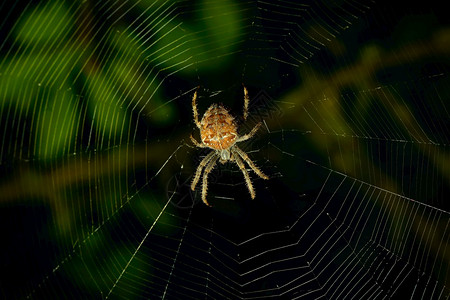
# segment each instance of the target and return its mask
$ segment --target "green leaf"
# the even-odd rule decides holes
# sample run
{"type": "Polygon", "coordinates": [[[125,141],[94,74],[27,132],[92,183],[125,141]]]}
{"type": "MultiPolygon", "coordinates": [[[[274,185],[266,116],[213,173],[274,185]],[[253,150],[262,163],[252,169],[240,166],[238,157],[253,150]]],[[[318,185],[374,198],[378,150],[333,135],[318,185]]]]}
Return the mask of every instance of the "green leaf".
{"type": "Polygon", "coordinates": [[[217,2],[218,1],[205,0],[203,2],[202,17],[205,21],[206,26],[210,35],[208,39],[213,41],[216,48],[215,51],[217,55],[228,53],[231,49],[239,37],[242,25],[241,22],[242,16],[239,12],[240,10],[235,1],[224,0],[217,2]]]}
{"type": "Polygon", "coordinates": [[[234,48],[238,49],[238,44],[241,39],[242,17],[239,7],[234,2],[226,1],[205,1],[200,4],[199,15],[195,22],[183,22],[176,18],[166,21],[163,26],[158,27],[151,35],[154,39],[149,41],[149,46],[147,46],[148,61],[159,68],[168,69],[168,72],[175,70],[185,75],[191,75],[202,71],[219,70],[225,67],[230,59],[228,53],[233,53],[234,48]]]}
{"type": "Polygon", "coordinates": [[[16,41],[20,43],[31,44],[47,44],[53,42],[59,43],[68,36],[72,29],[73,23],[71,15],[67,7],[61,2],[47,2],[36,9],[29,10],[19,22],[16,33],[16,41]]]}
{"type": "Polygon", "coordinates": [[[40,159],[47,160],[53,159],[72,150],[70,148],[74,143],[76,132],[75,127],[79,121],[79,115],[75,103],[76,96],[69,91],[59,92],[51,95],[51,90],[48,94],[50,100],[44,106],[39,116],[39,123],[36,129],[36,142],[37,154],[40,159]]]}
{"type": "Polygon", "coordinates": [[[126,132],[126,129],[129,124],[126,107],[121,107],[119,91],[115,87],[116,85],[101,74],[91,74],[87,80],[89,100],[89,108],[93,123],[96,129],[97,139],[99,143],[106,142],[110,139],[118,135],[122,132],[126,132]]]}
{"type": "Polygon", "coordinates": [[[113,81],[116,83],[115,85],[120,91],[124,95],[132,102],[131,108],[146,115],[151,123],[157,126],[166,126],[172,124],[177,117],[177,112],[176,107],[173,103],[163,100],[163,96],[161,92],[161,82],[151,73],[143,62],[143,48],[137,41],[133,39],[131,34],[125,30],[120,30],[112,33],[110,37],[110,41],[114,48],[120,51],[120,55],[116,55],[110,62],[110,68],[109,72],[113,81]]]}
{"type": "Polygon", "coordinates": [[[159,69],[168,67],[169,71],[177,70],[183,74],[191,74],[195,72],[195,67],[193,57],[202,53],[202,49],[198,49],[198,37],[192,33],[188,26],[173,21],[169,21],[163,26],[159,27],[154,34],[155,42],[150,45],[147,50],[148,60],[152,65],[156,65],[159,69]]]}
{"type": "Polygon", "coordinates": [[[26,55],[20,55],[16,56],[0,68],[0,73],[5,78],[13,77],[16,82],[14,85],[21,84],[27,82],[28,85],[33,84],[46,87],[53,86],[60,88],[66,85],[70,74],[76,65],[76,61],[81,53],[76,49],[72,49],[71,56],[66,48],[48,53],[37,54],[33,53],[26,55]]]}
{"type": "Polygon", "coordinates": [[[25,79],[20,77],[3,74],[0,75],[0,106],[9,104],[10,102],[18,106],[26,104],[27,106],[35,104],[31,102],[40,101],[39,92],[40,86],[36,83],[25,79]],[[33,101],[30,101],[31,98],[33,101]]]}

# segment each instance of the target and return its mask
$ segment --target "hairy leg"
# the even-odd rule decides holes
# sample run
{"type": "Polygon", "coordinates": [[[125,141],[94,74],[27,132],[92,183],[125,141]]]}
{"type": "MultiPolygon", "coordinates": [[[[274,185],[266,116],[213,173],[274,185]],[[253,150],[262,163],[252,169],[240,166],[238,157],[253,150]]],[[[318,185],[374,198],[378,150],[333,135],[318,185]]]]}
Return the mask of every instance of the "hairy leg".
{"type": "Polygon", "coordinates": [[[206,205],[210,206],[206,199],[208,182],[208,175],[212,170],[215,166],[218,158],[219,157],[215,156],[208,162],[208,164],[205,168],[204,175],[203,173],[202,192],[202,200],[206,205]]]}
{"type": "Polygon", "coordinates": [[[249,190],[252,199],[256,198],[255,197],[255,194],[253,186],[251,180],[243,162],[239,155],[233,150],[232,151],[234,160],[240,169],[244,176],[248,190],[249,190]]]}
{"type": "Polygon", "coordinates": [[[197,127],[200,129],[201,127],[200,123],[198,119],[198,114],[196,102],[197,96],[197,91],[199,87],[197,87],[196,91],[195,91],[192,99],[192,103],[193,113],[194,121],[197,127]]]}
{"type": "Polygon", "coordinates": [[[204,157],[197,168],[194,178],[191,184],[191,190],[194,191],[197,184],[199,180],[203,169],[208,163],[215,154],[214,150],[213,152],[212,150],[208,155],[204,157]]]}
{"type": "Polygon", "coordinates": [[[248,111],[249,99],[248,92],[247,88],[246,88],[243,83],[244,95],[244,105],[243,116],[244,120],[246,120],[248,116],[248,111]]]}
{"type": "Polygon", "coordinates": [[[191,134],[190,138],[192,142],[196,147],[202,148],[206,148],[208,147],[200,143],[196,140],[195,139],[191,134]]]}
{"type": "Polygon", "coordinates": [[[249,133],[242,136],[237,139],[236,142],[241,142],[249,139],[254,136],[262,124],[261,122],[256,125],[255,126],[249,133]]]}
{"type": "Polygon", "coordinates": [[[251,168],[258,176],[266,180],[270,179],[269,178],[269,177],[262,172],[253,162],[244,151],[243,151],[238,147],[235,145],[234,144],[234,149],[235,153],[237,153],[251,168]]]}

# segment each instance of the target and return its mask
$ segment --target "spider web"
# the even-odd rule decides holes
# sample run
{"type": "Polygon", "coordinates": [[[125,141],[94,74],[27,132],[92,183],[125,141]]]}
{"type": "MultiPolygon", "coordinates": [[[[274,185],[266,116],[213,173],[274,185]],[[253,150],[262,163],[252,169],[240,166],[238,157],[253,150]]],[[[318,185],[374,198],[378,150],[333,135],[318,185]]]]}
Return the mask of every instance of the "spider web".
{"type": "Polygon", "coordinates": [[[449,33],[445,15],[436,4],[407,6],[366,1],[246,1],[110,1],[81,1],[16,2],[1,5],[0,128],[2,267],[0,290],[4,298],[241,299],[284,297],[288,299],[371,299],[390,298],[445,299],[449,297],[449,206],[445,196],[449,194],[449,33]],[[212,103],[222,102],[242,121],[243,82],[251,95],[249,120],[240,123],[240,134],[248,133],[258,121],[264,123],[257,135],[240,146],[271,179],[266,182],[250,172],[257,198],[251,201],[240,169],[234,164],[218,164],[209,176],[208,200],[214,207],[202,205],[199,189],[190,191],[190,183],[198,163],[209,151],[192,146],[188,135],[199,136],[192,119],[191,96],[199,85],[199,115],[212,103]]]}

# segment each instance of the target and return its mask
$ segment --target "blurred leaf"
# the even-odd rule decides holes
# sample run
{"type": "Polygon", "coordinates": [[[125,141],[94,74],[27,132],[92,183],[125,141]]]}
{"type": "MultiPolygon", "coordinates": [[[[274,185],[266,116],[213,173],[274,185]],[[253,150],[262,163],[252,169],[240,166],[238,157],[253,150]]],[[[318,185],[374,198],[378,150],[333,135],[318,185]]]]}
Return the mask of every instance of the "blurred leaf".
{"type": "Polygon", "coordinates": [[[72,93],[66,89],[66,82],[74,62],[66,56],[64,51],[57,51],[51,54],[33,54],[16,56],[8,62],[2,65],[0,71],[0,88],[1,94],[0,103],[4,105],[9,102],[18,107],[22,106],[21,113],[39,113],[38,122],[35,132],[35,143],[36,155],[44,160],[53,158],[62,154],[65,145],[70,146],[69,140],[74,138],[74,119],[78,117],[73,101],[75,97],[72,93]]]}
{"type": "Polygon", "coordinates": [[[132,34],[134,33],[129,32],[127,28],[123,27],[118,29],[119,30],[112,31],[109,37],[110,42],[115,50],[120,51],[120,55],[119,56],[128,58],[132,57],[136,59],[141,58],[144,54],[143,45],[140,44],[140,39],[132,34]]]}
{"type": "Polygon", "coordinates": [[[128,124],[127,109],[120,106],[120,95],[114,84],[101,74],[91,74],[87,82],[89,97],[89,106],[94,126],[96,126],[99,137],[98,141],[101,143],[104,138],[108,139],[112,136],[116,136],[122,132],[128,124]]]}
{"type": "Polygon", "coordinates": [[[69,91],[64,91],[66,92],[52,94],[51,91],[47,94],[50,100],[47,103],[40,114],[40,122],[37,127],[36,137],[37,148],[37,152],[40,159],[49,160],[54,158],[69,150],[65,148],[70,146],[70,142],[69,141],[74,139],[76,132],[75,127],[78,123],[79,115],[74,103],[75,96],[69,91]]]}
{"type": "Polygon", "coordinates": [[[13,91],[14,90],[27,82],[42,86],[53,86],[60,88],[64,86],[78,58],[81,54],[76,50],[72,49],[62,49],[49,53],[33,54],[16,56],[7,63],[0,67],[0,73],[4,76],[13,76],[15,81],[8,80],[11,85],[13,91]]]}
{"type": "Polygon", "coordinates": [[[138,215],[141,220],[145,220],[145,228],[152,228],[152,233],[160,234],[166,236],[174,236],[178,234],[181,229],[179,219],[175,218],[171,214],[166,211],[162,210],[163,205],[165,205],[168,200],[164,196],[161,201],[157,201],[151,193],[142,198],[134,204],[134,212],[138,215]]]}
{"type": "Polygon", "coordinates": [[[189,74],[195,71],[192,58],[196,54],[198,55],[201,49],[192,48],[195,46],[195,41],[196,37],[186,25],[181,27],[181,23],[177,23],[170,21],[163,26],[159,28],[155,35],[156,42],[147,49],[148,57],[150,63],[167,68],[173,68],[185,74],[189,74]]]}
{"type": "Polygon", "coordinates": [[[238,14],[239,8],[231,3],[218,3],[209,1],[205,1],[200,5],[202,14],[196,23],[178,22],[176,19],[167,21],[154,32],[154,41],[147,50],[148,58],[151,63],[164,68],[173,68],[186,75],[195,73],[198,71],[205,71],[220,68],[228,62],[229,58],[227,54],[233,53],[233,49],[236,45],[241,31],[241,24],[240,20],[242,16],[238,14]],[[214,58],[214,65],[207,62],[214,58]],[[229,10],[224,9],[228,7],[229,10]]]}
{"type": "MultiPolygon", "coordinates": [[[[125,267],[127,272],[123,274],[125,282],[128,276],[132,277],[134,284],[144,284],[145,280],[152,271],[151,265],[150,254],[142,251],[133,256],[134,250],[137,245],[126,241],[119,242],[110,238],[116,233],[105,231],[100,234],[91,234],[87,243],[83,243],[83,247],[75,249],[81,252],[65,263],[64,268],[60,268],[65,275],[72,280],[76,287],[81,289],[82,292],[89,296],[98,295],[102,292],[107,293],[111,288],[111,286],[120,275],[121,277],[121,272],[125,267]],[[103,274],[108,274],[109,278],[105,279],[103,274]],[[126,265],[131,259],[131,265],[126,265]],[[118,256],[122,259],[117,260],[118,256]]],[[[114,291],[115,296],[122,295],[123,298],[132,299],[126,289],[122,289],[118,286],[114,291]]],[[[123,284],[122,281],[117,284],[123,284]]]]}
{"type": "Polygon", "coordinates": [[[243,17],[238,13],[239,9],[233,9],[236,5],[235,1],[223,0],[219,2],[215,1],[205,0],[203,3],[202,17],[204,18],[206,26],[211,35],[207,38],[212,41],[218,47],[216,50],[218,55],[228,53],[233,44],[237,39],[241,29],[242,25],[240,21],[243,17]]]}
{"type": "Polygon", "coordinates": [[[16,40],[21,43],[32,44],[38,43],[43,44],[53,42],[60,43],[64,38],[67,33],[72,31],[72,20],[70,12],[62,2],[46,2],[46,4],[29,12],[19,24],[16,34],[16,40]]]}
{"type": "Polygon", "coordinates": [[[374,44],[370,44],[364,46],[362,51],[360,55],[361,55],[361,62],[364,68],[371,70],[370,68],[372,68],[375,64],[379,64],[381,61],[382,54],[382,50],[378,45],[374,44]]]}
{"type": "Polygon", "coordinates": [[[34,102],[38,100],[39,85],[35,82],[31,82],[23,78],[14,76],[1,74],[0,77],[0,104],[5,105],[11,102],[17,105],[21,105],[26,104],[31,105],[29,99],[34,99],[34,102]]]}
{"type": "Polygon", "coordinates": [[[173,4],[179,2],[176,0],[141,0],[143,1],[138,1],[136,4],[140,9],[141,10],[145,11],[146,14],[151,16],[153,12],[154,13],[160,11],[160,12],[164,10],[164,9],[173,5],[173,4]]]}
{"type": "Polygon", "coordinates": [[[152,123],[159,126],[165,126],[173,123],[178,117],[177,113],[176,108],[173,103],[169,102],[164,102],[161,98],[157,98],[149,104],[153,110],[151,111],[149,116],[152,123]]]}
{"type": "Polygon", "coordinates": [[[132,109],[142,112],[149,116],[149,120],[156,125],[163,126],[170,124],[177,118],[177,113],[175,105],[170,102],[164,101],[162,96],[160,82],[157,77],[151,76],[145,76],[146,70],[149,66],[142,63],[142,57],[140,57],[141,49],[131,37],[131,35],[123,31],[113,33],[111,40],[116,49],[120,49],[121,55],[114,56],[110,64],[112,77],[118,89],[132,101],[132,109]],[[150,77],[152,80],[148,81],[150,77]]]}

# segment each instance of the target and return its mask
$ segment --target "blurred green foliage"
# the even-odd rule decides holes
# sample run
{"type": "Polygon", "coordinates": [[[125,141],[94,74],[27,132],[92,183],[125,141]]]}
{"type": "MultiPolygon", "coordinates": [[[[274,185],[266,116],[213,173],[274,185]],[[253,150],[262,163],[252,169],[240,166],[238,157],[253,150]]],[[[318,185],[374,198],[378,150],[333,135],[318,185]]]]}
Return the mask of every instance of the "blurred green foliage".
{"type": "Polygon", "coordinates": [[[143,23],[138,24],[136,31],[130,31],[121,21],[108,31],[107,39],[95,35],[92,28],[77,27],[84,23],[101,27],[87,4],[81,7],[61,1],[51,1],[30,6],[17,20],[12,35],[17,49],[3,57],[0,67],[1,78],[0,83],[3,105],[9,102],[24,106],[21,112],[31,118],[33,113],[39,113],[39,122],[30,133],[34,146],[31,156],[48,162],[78,150],[64,147],[69,144],[80,146],[81,125],[92,124],[97,138],[95,147],[102,148],[103,144],[127,133],[131,122],[130,114],[137,111],[145,116],[150,123],[158,127],[171,126],[177,119],[178,113],[175,104],[165,101],[161,86],[161,72],[176,72],[181,76],[190,76],[200,71],[208,72],[222,68],[231,58],[228,54],[233,53],[241,36],[241,17],[231,1],[201,1],[193,4],[199,21],[195,23],[177,18],[168,19],[163,16],[175,9],[174,2],[138,4],[145,7],[145,12],[148,16],[143,23]],[[203,63],[211,57],[217,57],[214,64],[203,63]],[[84,115],[84,109],[87,105],[88,119],[84,115]],[[147,31],[146,37],[140,36],[147,31]],[[227,11],[226,7],[234,8],[227,11]]]}
{"type": "MultiPolygon", "coordinates": [[[[198,72],[205,72],[223,69],[225,64],[230,62],[232,58],[228,55],[237,49],[238,40],[242,37],[242,25],[241,21],[242,17],[235,9],[236,5],[233,1],[226,0],[218,2],[205,0],[192,3],[193,9],[197,8],[193,19],[198,19],[195,23],[191,21],[184,22],[178,19],[171,19],[165,22],[163,26],[159,26],[155,32],[155,47],[149,47],[146,52],[148,56],[149,61],[163,68],[168,68],[172,71],[180,72],[184,76],[194,74],[198,72]],[[212,57],[216,57],[213,63],[204,63],[212,57]]],[[[147,13],[151,15],[159,13],[148,9],[147,13]]],[[[154,19],[150,19],[152,23],[154,19]]]]}
{"type": "Polygon", "coordinates": [[[73,31],[74,21],[70,11],[63,1],[51,1],[48,3],[43,3],[34,9],[26,11],[24,15],[18,20],[16,32],[16,42],[20,45],[34,49],[38,47],[43,47],[49,49],[54,45],[57,45],[68,40],[73,31]]]}
{"type": "MultiPolygon", "coordinates": [[[[19,199],[28,204],[37,199],[52,208],[52,237],[57,235],[56,248],[70,253],[75,248],[79,260],[87,252],[92,260],[76,261],[67,266],[67,276],[80,281],[73,284],[84,290],[96,290],[98,281],[85,279],[109,274],[117,278],[133,254],[137,240],[142,240],[142,233],[133,237],[120,237],[119,242],[109,239],[108,230],[120,232],[121,221],[131,215],[139,221],[130,227],[151,228],[158,219],[154,232],[162,236],[178,235],[181,226],[168,214],[159,215],[167,197],[162,191],[171,174],[161,174],[162,179],[151,177],[167,164],[175,163],[178,172],[182,162],[196,163],[195,159],[168,159],[168,155],[184,140],[188,139],[189,125],[179,130],[178,123],[187,118],[191,121],[190,94],[178,96],[197,84],[199,74],[223,79],[222,70],[236,65],[238,60],[233,55],[241,50],[243,41],[259,37],[248,36],[245,27],[250,26],[238,1],[193,1],[180,8],[177,1],[138,1],[126,11],[120,1],[111,3],[111,10],[89,1],[50,1],[29,5],[17,18],[8,36],[9,48],[3,50],[0,62],[0,115],[12,135],[5,139],[9,144],[7,159],[20,162],[32,159],[34,165],[27,165],[0,187],[5,203],[13,205],[19,199]],[[138,121],[150,134],[132,141],[138,121]],[[151,134],[170,131],[170,141],[164,145],[151,134]],[[101,234],[93,234],[106,219],[114,223],[101,234]],[[113,13],[130,18],[114,19],[113,13]],[[38,168],[49,166],[45,173],[38,168]],[[136,24],[134,17],[143,15],[136,24]],[[180,82],[189,86],[175,86],[180,82]]],[[[364,140],[356,151],[352,139],[339,139],[352,132],[356,123],[376,137],[375,125],[367,122],[375,112],[374,107],[381,107],[396,120],[395,127],[407,132],[420,132],[410,138],[424,139],[409,107],[400,96],[386,93],[381,97],[370,97],[365,92],[354,94],[352,106],[345,109],[341,106],[343,91],[352,96],[352,90],[367,91],[380,84],[375,75],[381,70],[428,59],[434,55],[448,56],[450,45],[450,33],[447,28],[416,42],[414,33],[393,51],[380,43],[372,41],[359,45],[344,45],[340,36],[325,46],[341,67],[331,71],[310,64],[295,69],[295,75],[270,68],[269,57],[261,57],[254,67],[268,82],[256,88],[279,87],[291,77],[299,78],[292,90],[277,90],[276,100],[284,114],[282,118],[266,120],[273,133],[277,130],[311,128],[311,120],[298,118],[311,101],[316,101],[321,109],[308,111],[313,120],[322,120],[325,112],[326,133],[305,137],[301,134],[282,142],[291,147],[285,150],[311,151],[318,160],[327,160],[334,169],[356,178],[373,180],[372,184],[394,192],[399,191],[398,178],[372,163],[364,140]],[[369,176],[383,173],[383,181],[369,176]]],[[[286,178],[299,179],[298,170],[277,150],[271,163],[280,167],[286,178]]],[[[126,275],[145,285],[145,277],[139,277],[139,270],[151,271],[151,257],[138,257],[132,271],[126,275]]],[[[449,179],[448,157],[445,153],[437,159],[436,172],[449,179]]],[[[424,146],[419,144],[415,150],[429,157],[424,146]]],[[[108,290],[114,282],[102,282],[101,290],[108,290]]],[[[324,28],[307,28],[307,32],[320,32],[324,28]]],[[[241,77],[232,80],[241,88],[241,77]]],[[[247,66],[239,65],[237,69],[242,73],[247,66]]],[[[270,34],[258,38],[270,40],[270,34]]],[[[296,182],[290,188],[295,189],[300,185],[296,182]]],[[[324,62],[328,66],[334,66],[334,62],[324,62]]],[[[259,78],[249,78],[257,83],[259,78]]],[[[407,26],[417,27],[413,22],[407,26]]]]}
{"type": "Polygon", "coordinates": [[[36,153],[38,157],[44,160],[54,159],[63,153],[63,151],[67,153],[67,150],[74,141],[78,119],[78,114],[76,108],[76,103],[74,100],[73,94],[64,92],[55,94],[55,99],[51,102],[47,102],[39,113],[40,122],[36,125],[36,144],[37,146],[36,153]]]}
{"type": "Polygon", "coordinates": [[[128,117],[125,110],[121,108],[120,103],[121,103],[118,91],[115,87],[116,85],[109,83],[107,79],[103,77],[101,73],[92,74],[87,81],[87,85],[90,114],[92,118],[92,121],[98,133],[98,138],[101,139],[105,138],[108,140],[112,137],[110,136],[120,133],[121,129],[129,125],[128,117]]]}

